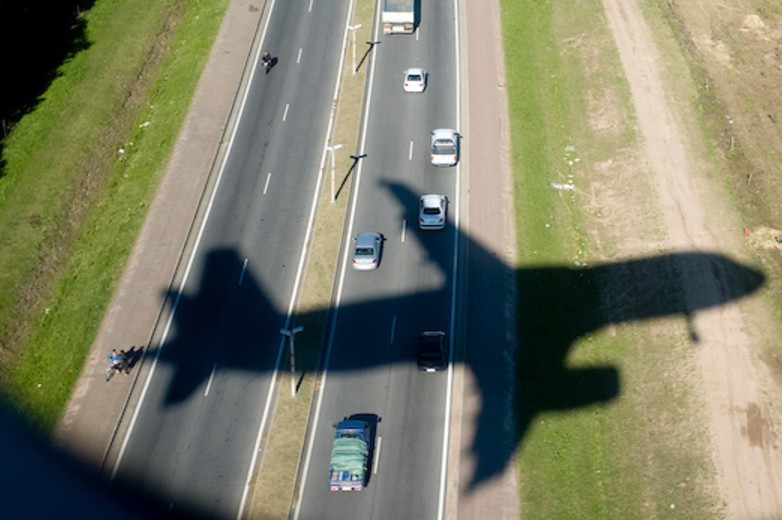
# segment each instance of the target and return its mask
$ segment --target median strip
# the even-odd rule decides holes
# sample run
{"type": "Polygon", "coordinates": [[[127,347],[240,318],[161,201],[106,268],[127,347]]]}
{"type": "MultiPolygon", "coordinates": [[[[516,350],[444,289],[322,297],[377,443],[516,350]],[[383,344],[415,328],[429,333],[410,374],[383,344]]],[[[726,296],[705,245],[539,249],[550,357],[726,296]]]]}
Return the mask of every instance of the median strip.
{"type": "MultiPolygon", "coordinates": [[[[303,332],[296,337],[297,391],[295,398],[289,394],[289,377],[280,377],[277,382],[274,418],[262,441],[262,457],[251,483],[252,499],[244,515],[250,518],[286,518],[298,499],[297,476],[307,430],[310,408],[320,380],[318,368],[322,346],[325,342],[325,333],[340,245],[346,214],[349,190],[341,188],[351,180],[348,176],[353,164],[349,151],[339,154],[335,143],[344,144],[347,149],[354,148],[359,133],[366,75],[364,67],[354,73],[350,59],[345,59],[341,75],[338,98],[334,108],[334,127],[328,143],[335,151],[332,158],[340,190],[333,199],[328,189],[321,193],[301,292],[294,316],[295,325],[304,327],[303,332]]],[[[370,0],[356,0],[350,27],[357,27],[359,41],[371,39],[373,4],[370,0]]],[[[348,44],[344,52],[352,52],[348,44]]]]}

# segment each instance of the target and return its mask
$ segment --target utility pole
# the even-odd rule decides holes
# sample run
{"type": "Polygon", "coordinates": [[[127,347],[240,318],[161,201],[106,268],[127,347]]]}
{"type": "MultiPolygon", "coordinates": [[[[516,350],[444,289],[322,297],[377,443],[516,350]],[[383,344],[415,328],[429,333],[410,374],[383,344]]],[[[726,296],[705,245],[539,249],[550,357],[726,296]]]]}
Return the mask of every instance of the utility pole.
{"type": "Polygon", "coordinates": [[[326,149],[330,154],[331,158],[331,204],[335,204],[335,152],[344,146],[341,144],[331,146],[327,146],[326,149]]]}
{"type": "Polygon", "coordinates": [[[290,363],[291,385],[291,397],[296,397],[295,365],[295,356],[294,335],[304,330],[303,326],[298,326],[291,329],[280,329],[280,333],[290,339],[290,363]]]}

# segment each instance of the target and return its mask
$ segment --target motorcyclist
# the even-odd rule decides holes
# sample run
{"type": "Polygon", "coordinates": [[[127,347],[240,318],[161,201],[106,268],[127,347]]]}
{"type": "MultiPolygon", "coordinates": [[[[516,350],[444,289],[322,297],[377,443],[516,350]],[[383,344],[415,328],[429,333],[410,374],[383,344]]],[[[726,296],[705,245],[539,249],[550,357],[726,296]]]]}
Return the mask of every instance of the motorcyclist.
{"type": "Polygon", "coordinates": [[[268,73],[268,71],[271,65],[271,59],[272,61],[271,54],[267,51],[263,51],[261,56],[261,60],[262,64],[268,73]]]}

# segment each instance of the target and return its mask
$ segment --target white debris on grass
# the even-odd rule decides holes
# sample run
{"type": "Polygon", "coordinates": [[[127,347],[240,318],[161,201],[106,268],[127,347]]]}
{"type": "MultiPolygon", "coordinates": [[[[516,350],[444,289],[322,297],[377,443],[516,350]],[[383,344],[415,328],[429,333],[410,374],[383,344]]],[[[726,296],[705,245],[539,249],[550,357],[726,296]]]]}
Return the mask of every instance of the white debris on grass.
{"type": "Polygon", "coordinates": [[[552,182],[551,185],[554,189],[561,190],[574,190],[575,186],[570,182],[563,184],[552,182]]]}
{"type": "Polygon", "coordinates": [[[564,159],[570,167],[579,162],[580,162],[580,158],[576,156],[576,150],[575,146],[571,145],[567,145],[564,150],[565,154],[564,159]]]}

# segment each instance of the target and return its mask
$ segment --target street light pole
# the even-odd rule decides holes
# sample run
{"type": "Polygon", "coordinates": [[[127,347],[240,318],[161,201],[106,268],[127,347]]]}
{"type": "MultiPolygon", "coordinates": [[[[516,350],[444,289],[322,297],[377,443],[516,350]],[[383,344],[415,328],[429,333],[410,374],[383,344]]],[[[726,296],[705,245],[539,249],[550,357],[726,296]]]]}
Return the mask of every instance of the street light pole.
{"type": "Polygon", "coordinates": [[[348,29],[352,34],[352,55],[353,61],[352,74],[355,75],[356,73],[356,31],[363,26],[360,24],[355,25],[348,25],[348,29]]]}
{"type": "Polygon", "coordinates": [[[290,339],[290,363],[291,385],[291,398],[296,396],[295,367],[295,356],[294,335],[304,330],[303,326],[298,326],[291,329],[280,329],[280,333],[290,339]]]}
{"type": "Polygon", "coordinates": [[[327,146],[326,149],[330,153],[331,159],[331,204],[335,204],[335,152],[344,146],[342,144],[338,144],[333,146],[327,146]]]}

